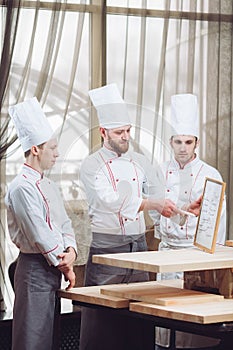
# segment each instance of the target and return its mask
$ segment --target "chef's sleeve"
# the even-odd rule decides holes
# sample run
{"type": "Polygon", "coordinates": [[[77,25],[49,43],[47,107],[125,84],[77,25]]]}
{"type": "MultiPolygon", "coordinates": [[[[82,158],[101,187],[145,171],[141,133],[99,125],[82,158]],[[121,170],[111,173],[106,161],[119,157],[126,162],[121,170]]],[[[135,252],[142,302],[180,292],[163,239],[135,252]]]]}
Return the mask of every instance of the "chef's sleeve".
{"type": "Polygon", "coordinates": [[[60,260],[57,256],[63,252],[63,245],[57,236],[56,231],[51,229],[49,226],[49,219],[46,215],[46,211],[44,207],[41,199],[32,186],[28,185],[23,187],[18,186],[11,194],[10,199],[10,205],[19,229],[22,231],[24,238],[29,246],[37,247],[40,253],[44,255],[49,264],[56,266],[59,264],[60,260]]]}

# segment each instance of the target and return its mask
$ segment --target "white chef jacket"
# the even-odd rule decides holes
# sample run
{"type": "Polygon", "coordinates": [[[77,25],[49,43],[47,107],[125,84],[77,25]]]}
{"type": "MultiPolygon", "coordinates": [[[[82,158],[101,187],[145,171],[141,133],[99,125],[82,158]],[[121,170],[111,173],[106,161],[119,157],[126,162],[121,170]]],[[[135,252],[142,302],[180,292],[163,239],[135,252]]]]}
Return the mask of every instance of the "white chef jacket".
{"type": "Polygon", "coordinates": [[[89,206],[89,213],[91,220],[92,232],[99,233],[125,235],[140,234],[145,232],[145,223],[143,213],[138,211],[143,199],[143,195],[148,196],[156,192],[156,188],[158,188],[158,184],[155,171],[150,163],[144,155],[134,152],[129,151],[121,156],[103,146],[100,150],[89,156],[83,162],[80,171],[80,178],[84,186],[89,206]]]}
{"type": "Polygon", "coordinates": [[[61,260],[57,257],[67,248],[72,246],[77,252],[77,248],[74,233],[71,224],[71,222],[66,213],[64,207],[59,191],[54,182],[45,177],[39,172],[35,170],[25,163],[21,171],[11,183],[7,192],[5,200],[7,208],[7,218],[10,237],[22,253],[42,253],[50,265],[57,266],[61,260]]]}
{"type": "MultiPolygon", "coordinates": [[[[174,158],[170,161],[163,163],[161,167],[165,180],[165,197],[176,203],[177,207],[181,207],[198,199],[203,192],[206,177],[208,177],[222,181],[222,178],[220,174],[215,168],[200,160],[197,155],[195,159],[188,163],[181,169],[178,162],[174,158]]],[[[189,216],[183,226],[180,225],[180,215],[171,218],[161,217],[157,215],[155,225],[156,229],[154,234],[157,238],[161,239],[161,243],[160,247],[181,248],[192,247],[197,222],[197,218],[189,216]]],[[[226,202],[224,197],[224,199],[216,244],[224,244],[226,235],[226,202]]]]}
{"type": "MultiPolygon", "coordinates": [[[[165,197],[173,201],[179,208],[196,200],[200,197],[203,192],[206,177],[222,181],[220,173],[214,168],[201,160],[196,155],[195,159],[188,163],[181,169],[178,162],[173,158],[171,161],[165,162],[161,165],[161,169],[164,176],[165,190],[165,197]]],[[[196,229],[197,218],[189,216],[183,226],[180,225],[180,215],[171,218],[167,218],[152,212],[150,213],[155,219],[155,236],[160,239],[159,250],[163,250],[187,248],[192,246],[196,229]]],[[[218,345],[218,340],[206,337],[180,332],[176,332],[176,348],[195,348],[213,346],[218,345]]],[[[226,203],[224,198],[217,239],[216,244],[225,244],[226,228],[226,203]]],[[[156,328],[156,343],[162,346],[168,346],[169,342],[170,334],[168,330],[164,328],[156,328]]],[[[174,279],[183,277],[183,273],[179,272],[171,273],[158,274],[157,279],[174,279]]]]}

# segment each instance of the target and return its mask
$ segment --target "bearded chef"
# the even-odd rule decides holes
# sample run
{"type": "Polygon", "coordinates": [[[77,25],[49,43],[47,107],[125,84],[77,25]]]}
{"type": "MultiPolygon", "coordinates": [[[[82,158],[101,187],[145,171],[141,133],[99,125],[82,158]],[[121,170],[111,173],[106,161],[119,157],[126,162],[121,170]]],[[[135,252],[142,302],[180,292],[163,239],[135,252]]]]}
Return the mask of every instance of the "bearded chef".
{"type": "MultiPolygon", "coordinates": [[[[199,158],[196,152],[200,142],[199,137],[199,123],[197,97],[191,94],[178,94],[171,97],[171,126],[172,134],[170,139],[170,143],[173,153],[172,159],[162,164],[161,167],[165,181],[165,198],[174,202],[177,206],[186,210],[190,207],[190,203],[198,199],[203,192],[206,177],[210,177],[214,179],[222,181],[222,178],[218,170],[204,162],[199,158]]],[[[197,223],[197,218],[190,216],[184,216],[176,215],[171,218],[157,217],[155,227],[155,236],[160,239],[159,250],[180,249],[192,247],[197,223]]],[[[176,348],[195,349],[205,348],[213,350],[217,342],[213,339],[184,333],[176,332],[176,348]]],[[[224,199],[217,239],[217,244],[221,245],[225,244],[226,229],[226,204],[224,199]]],[[[156,337],[157,349],[166,349],[169,343],[170,332],[165,329],[159,328],[156,331],[156,337]]],[[[157,275],[157,279],[167,279],[184,278],[181,272],[175,273],[165,273],[157,275]]]]}
{"type": "Polygon", "coordinates": [[[67,215],[58,189],[54,182],[44,176],[44,172],[54,165],[58,156],[57,141],[47,119],[36,98],[35,97],[9,108],[9,112],[25,155],[25,162],[20,172],[10,184],[5,200],[7,211],[7,219],[10,237],[19,250],[14,279],[14,286],[15,296],[13,314],[12,350],[18,350],[53,349],[54,316],[57,309],[56,292],[60,287],[62,272],[68,284],[68,289],[75,285],[75,275],[73,271],[73,263],[76,258],[77,250],[75,238],[71,223],[67,215]]]}
{"type": "MultiPolygon", "coordinates": [[[[85,281],[85,286],[119,283],[139,282],[148,280],[147,272],[94,264],[91,257],[95,254],[120,253],[142,251],[147,251],[145,236],[145,223],[143,213],[144,208],[154,210],[167,217],[173,216],[177,209],[172,200],[159,197],[160,184],[150,163],[144,155],[129,150],[129,144],[131,128],[131,123],[126,105],[119,93],[116,84],[110,84],[103,87],[92,90],[89,93],[92,102],[97,111],[103,144],[102,148],[89,156],[83,161],[80,171],[80,177],[86,193],[92,228],[92,240],[89,257],[86,268],[85,281]]],[[[97,344],[101,344],[101,349],[126,349],[138,347],[141,340],[143,349],[143,329],[129,329],[132,325],[123,318],[109,318],[104,310],[88,310],[84,308],[82,312],[80,349],[95,350],[97,344]]]]}

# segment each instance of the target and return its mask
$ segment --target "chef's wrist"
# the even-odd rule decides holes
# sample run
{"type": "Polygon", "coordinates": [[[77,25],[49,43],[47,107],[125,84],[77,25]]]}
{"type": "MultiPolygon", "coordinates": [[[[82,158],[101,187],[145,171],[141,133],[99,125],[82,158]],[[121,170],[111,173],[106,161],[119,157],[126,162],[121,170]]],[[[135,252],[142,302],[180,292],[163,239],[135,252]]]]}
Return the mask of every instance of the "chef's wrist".
{"type": "Polygon", "coordinates": [[[74,261],[75,260],[77,259],[77,253],[74,247],[70,246],[66,248],[64,252],[68,253],[72,253],[70,252],[74,253],[75,257],[74,261]]]}

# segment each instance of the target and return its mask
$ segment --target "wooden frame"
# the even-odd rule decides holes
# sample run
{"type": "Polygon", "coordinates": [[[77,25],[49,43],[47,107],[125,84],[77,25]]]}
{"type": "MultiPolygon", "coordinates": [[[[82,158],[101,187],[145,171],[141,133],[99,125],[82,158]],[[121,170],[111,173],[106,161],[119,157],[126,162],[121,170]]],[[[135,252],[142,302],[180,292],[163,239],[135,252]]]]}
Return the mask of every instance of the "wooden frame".
{"type": "Polygon", "coordinates": [[[207,177],[205,181],[200,213],[197,224],[194,240],[194,245],[203,250],[210,253],[214,253],[215,249],[218,230],[220,218],[224,196],[226,184],[225,182],[220,181],[207,177]]]}

